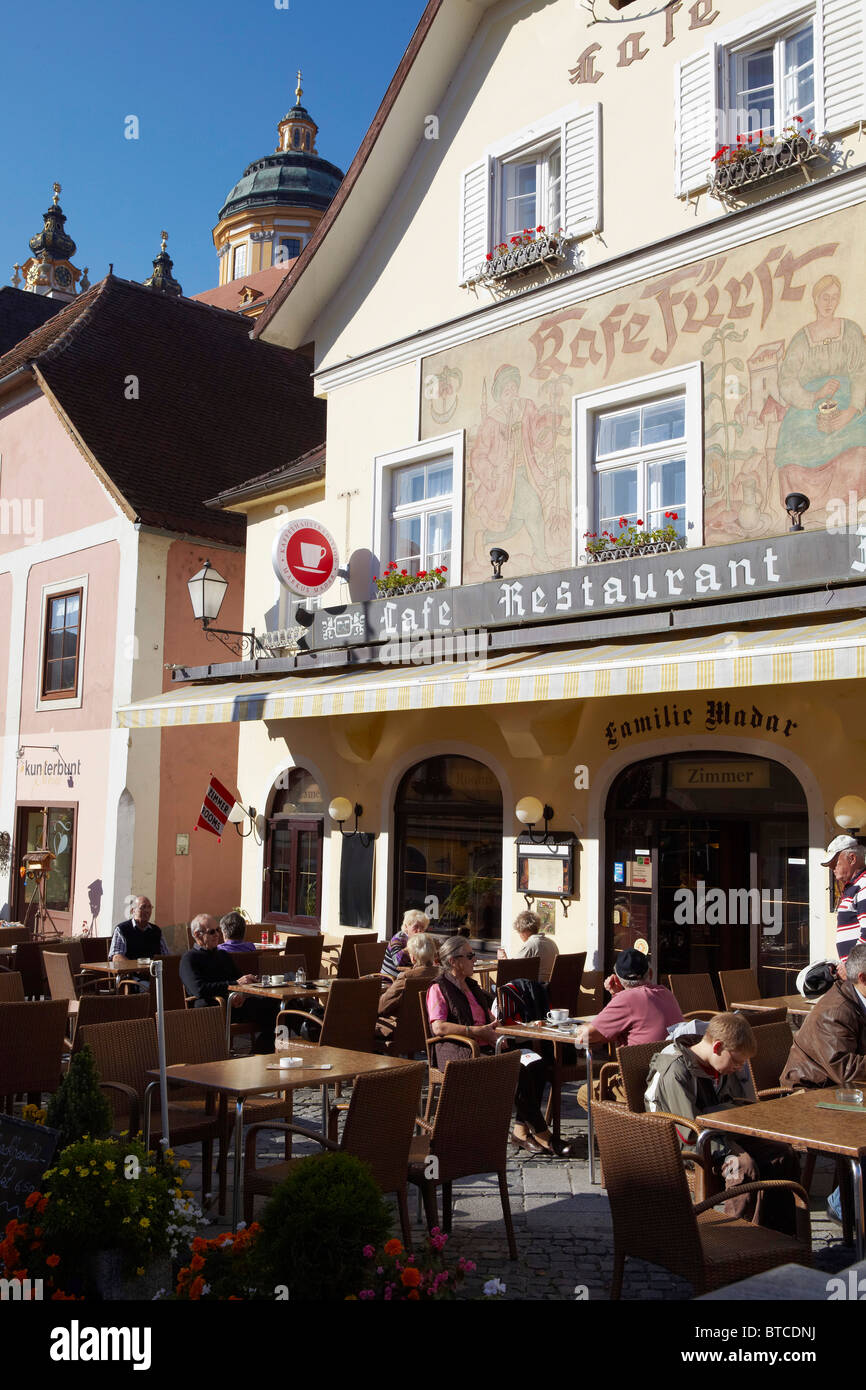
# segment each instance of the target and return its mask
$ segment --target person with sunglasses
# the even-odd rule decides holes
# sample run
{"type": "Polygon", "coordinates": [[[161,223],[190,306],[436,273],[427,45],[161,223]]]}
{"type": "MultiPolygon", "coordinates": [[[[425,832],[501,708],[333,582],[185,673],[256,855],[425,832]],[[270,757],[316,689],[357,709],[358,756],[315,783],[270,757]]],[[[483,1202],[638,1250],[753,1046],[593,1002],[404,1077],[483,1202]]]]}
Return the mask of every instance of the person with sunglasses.
{"type": "MultiPolygon", "coordinates": [[[[219,998],[227,999],[234,985],[252,983],[256,975],[238,973],[241,968],[234,955],[218,950],[223,935],[216,919],[209,914],[201,913],[189,924],[196,945],[181,958],[180,975],[186,993],[195,999],[194,1007],[214,1006],[219,998]]],[[[275,1051],[275,1023],[280,1001],[251,997],[241,999],[236,997],[233,1003],[233,1021],[255,1023],[260,1030],[253,1043],[253,1053],[269,1054],[275,1051]]]]}
{"type": "MultiPolygon", "coordinates": [[[[498,1035],[490,1010],[490,999],[473,978],[475,954],[464,937],[454,936],[442,941],[439,948],[440,975],[427,993],[427,1009],[433,1034],[438,1037],[457,1034],[475,1042],[482,1052],[489,1053],[494,1050],[498,1035]]],[[[540,1059],[526,1066],[521,1066],[515,1101],[516,1118],[511,1137],[517,1148],[536,1155],[546,1153],[571,1157],[571,1147],[557,1141],[548,1129],[541,1110],[541,1099],[547,1079],[547,1065],[540,1059]]],[[[443,1068],[449,1060],[465,1059],[471,1050],[450,1036],[447,1041],[435,1045],[436,1066],[443,1068]]]]}

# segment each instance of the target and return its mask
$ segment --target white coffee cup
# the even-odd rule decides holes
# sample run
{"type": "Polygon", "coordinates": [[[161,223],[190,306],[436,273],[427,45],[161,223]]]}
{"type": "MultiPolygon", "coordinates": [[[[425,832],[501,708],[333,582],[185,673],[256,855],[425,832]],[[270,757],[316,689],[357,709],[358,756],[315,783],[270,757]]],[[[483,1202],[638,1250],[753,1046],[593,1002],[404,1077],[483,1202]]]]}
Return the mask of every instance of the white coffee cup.
{"type": "Polygon", "coordinates": [[[281,985],[285,983],[285,976],[281,974],[270,975],[270,985],[281,985]]]}
{"type": "Polygon", "coordinates": [[[322,545],[301,542],[300,547],[303,563],[305,567],[316,569],[320,568],[322,560],[326,553],[327,547],[322,545]]]}
{"type": "Polygon", "coordinates": [[[282,1068],[300,1068],[303,1064],[303,1059],[299,1057],[289,1056],[281,1056],[279,1062],[279,1066],[282,1068]]]}
{"type": "Polygon", "coordinates": [[[569,1017],[569,1013],[567,1009],[558,1008],[549,1010],[547,1016],[548,1021],[555,1024],[566,1023],[569,1017]]]}

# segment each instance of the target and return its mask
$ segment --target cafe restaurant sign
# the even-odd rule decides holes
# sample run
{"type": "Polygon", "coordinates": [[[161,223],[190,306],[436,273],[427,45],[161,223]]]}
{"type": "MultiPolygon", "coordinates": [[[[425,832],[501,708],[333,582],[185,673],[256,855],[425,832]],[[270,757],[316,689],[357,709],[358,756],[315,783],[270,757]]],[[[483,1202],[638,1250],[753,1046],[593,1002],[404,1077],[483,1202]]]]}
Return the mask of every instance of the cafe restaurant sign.
{"type": "Polygon", "coordinates": [[[866,537],[852,530],[840,536],[821,531],[799,533],[740,544],[679,550],[652,556],[594,564],[549,573],[417,593],[316,611],[309,644],[316,648],[373,643],[443,631],[527,626],[577,618],[743,599],[828,583],[862,580],[866,570],[866,537]]]}

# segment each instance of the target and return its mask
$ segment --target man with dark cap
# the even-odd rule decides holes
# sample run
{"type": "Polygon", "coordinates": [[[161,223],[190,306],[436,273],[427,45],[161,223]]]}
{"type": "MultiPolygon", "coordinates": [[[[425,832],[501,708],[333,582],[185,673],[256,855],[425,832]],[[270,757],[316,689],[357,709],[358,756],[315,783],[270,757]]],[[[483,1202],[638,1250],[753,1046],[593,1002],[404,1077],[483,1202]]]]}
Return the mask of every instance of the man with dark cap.
{"type": "Polygon", "coordinates": [[[651,983],[648,957],[636,949],[630,948],[619,953],[613,972],[604,985],[613,997],[591,1024],[584,1025],[578,1032],[576,1040],[579,1045],[614,1042],[618,1045],[634,1045],[647,1042],[660,1042],[666,1040],[669,1028],[685,1020],[673,994],[668,989],[651,983]]]}

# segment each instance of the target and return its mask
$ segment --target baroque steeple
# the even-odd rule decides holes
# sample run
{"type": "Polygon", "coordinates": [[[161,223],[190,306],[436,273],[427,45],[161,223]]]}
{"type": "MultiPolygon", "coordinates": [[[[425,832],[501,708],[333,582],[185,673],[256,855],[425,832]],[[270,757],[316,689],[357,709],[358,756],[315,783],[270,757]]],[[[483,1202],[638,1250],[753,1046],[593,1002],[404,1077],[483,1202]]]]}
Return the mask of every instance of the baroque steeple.
{"type": "Polygon", "coordinates": [[[164,229],[161,233],[161,247],[160,251],[153,261],[153,270],[151,275],[145,280],[144,285],[169,295],[179,296],[183,294],[182,287],[172,274],[173,268],[173,262],[167,251],[167,244],[168,234],[164,229]]]}
{"type": "Polygon", "coordinates": [[[77,248],[74,241],[65,230],[66,218],[59,203],[61,184],[54,182],[52,204],[43,215],[43,229],[29,240],[32,256],[21,265],[16,264],[12,284],[17,287],[22,283],[18,271],[23,272],[24,290],[63,300],[72,300],[80,290],[88,288],[87,270],[81,271],[70,262],[77,248]]]}

